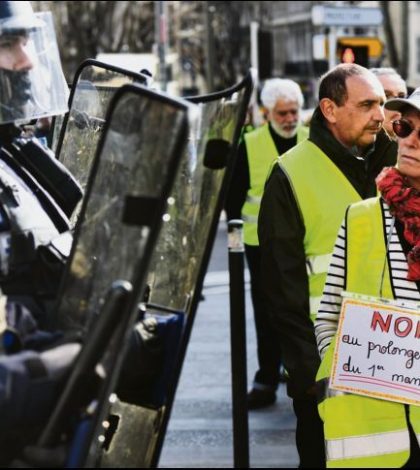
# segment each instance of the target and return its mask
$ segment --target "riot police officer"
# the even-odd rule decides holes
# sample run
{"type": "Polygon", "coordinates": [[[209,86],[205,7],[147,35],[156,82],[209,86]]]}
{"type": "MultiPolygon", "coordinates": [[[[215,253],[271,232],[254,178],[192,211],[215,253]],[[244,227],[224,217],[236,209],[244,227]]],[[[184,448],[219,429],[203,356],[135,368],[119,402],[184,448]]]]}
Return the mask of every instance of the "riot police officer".
{"type": "Polygon", "coordinates": [[[50,13],[34,14],[29,1],[1,1],[0,6],[0,235],[0,288],[8,298],[8,308],[15,312],[15,305],[22,305],[30,310],[37,318],[48,309],[48,305],[54,300],[62,268],[71,245],[69,216],[82,195],[81,189],[68,171],[54,158],[54,154],[46,149],[25,130],[25,125],[32,120],[66,112],[67,106],[68,89],[61,67],[50,13]]]}
{"type": "MultiPolygon", "coordinates": [[[[0,358],[0,467],[19,455],[23,446],[36,441],[37,429],[43,427],[61,390],[61,386],[81,347],[77,342],[63,342],[58,346],[55,340],[60,333],[49,333],[43,330],[45,315],[53,304],[58,291],[58,285],[72,242],[69,217],[82,196],[80,187],[69,173],[48,151],[26,132],[25,123],[31,120],[65,112],[67,108],[67,86],[63,78],[51,21],[45,14],[34,14],[29,2],[1,1],[0,6],[0,289],[7,297],[7,305],[0,305],[0,322],[8,326],[3,335],[6,351],[11,354],[0,358]]],[[[154,325],[145,321],[137,324],[130,339],[129,358],[125,361],[133,367],[124,368],[122,385],[129,388],[139,375],[150,372],[136,366],[151,363],[143,358],[147,351],[147,338],[153,339],[154,325]]]]}
{"type": "MultiPolygon", "coordinates": [[[[68,88],[61,68],[51,15],[47,13],[35,14],[27,1],[0,1],[0,287],[1,291],[0,322],[7,352],[12,353],[26,345],[17,344],[21,338],[46,340],[50,342],[54,335],[43,334],[39,329],[50,306],[55,300],[58,285],[71,244],[69,217],[82,195],[80,187],[71,175],[55,158],[54,154],[46,149],[27,131],[26,124],[36,119],[67,112],[68,88]],[[16,328],[21,334],[13,334],[16,328]]],[[[19,444],[23,431],[33,423],[40,423],[47,414],[51,401],[58,392],[58,385],[80,348],[76,343],[42,353],[27,351],[0,359],[0,410],[5,419],[4,426],[17,425],[0,436],[0,462],[5,462],[19,444]]]]}

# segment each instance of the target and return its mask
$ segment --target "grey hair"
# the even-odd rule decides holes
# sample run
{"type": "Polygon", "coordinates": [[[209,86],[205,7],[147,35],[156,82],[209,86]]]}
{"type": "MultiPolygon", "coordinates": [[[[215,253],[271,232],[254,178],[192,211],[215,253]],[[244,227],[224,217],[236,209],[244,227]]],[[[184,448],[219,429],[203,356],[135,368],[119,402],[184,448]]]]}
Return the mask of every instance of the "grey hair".
{"type": "Polygon", "coordinates": [[[301,109],[304,103],[304,98],[301,90],[298,84],[292,80],[286,79],[274,78],[266,81],[261,93],[261,101],[264,107],[270,110],[274,108],[279,99],[287,101],[296,101],[301,109]]]}
{"type": "Polygon", "coordinates": [[[381,67],[379,68],[371,68],[369,69],[374,75],[378,77],[379,76],[392,75],[397,77],[402,80],[401,81],[405,82],[401,76],[394,68],[388,67],[381,67]]]}

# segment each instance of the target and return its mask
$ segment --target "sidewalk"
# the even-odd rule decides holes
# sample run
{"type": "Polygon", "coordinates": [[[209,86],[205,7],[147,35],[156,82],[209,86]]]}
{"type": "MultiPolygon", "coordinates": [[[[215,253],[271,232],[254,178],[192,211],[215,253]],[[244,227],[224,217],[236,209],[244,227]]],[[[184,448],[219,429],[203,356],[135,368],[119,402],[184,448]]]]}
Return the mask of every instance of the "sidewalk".
{"type": "MultiPolygon", "coordinates": [[[[229,299],[226,246],[226,231],[221,223],[203,291],[206,300],[200,302],[195,321],[160,461],[160,467],[205,467],[233,468],[233,460],[231,404],[231,389],[229,311],[229,299]]],[[[297,467],[298,459],[294,443],[295,420],[290,399],[286,395],[285,385],[280,385],[276,404],[266,409],[250,412],[249,417],[250,441],[250,459],[252,467],[297,467]]],[[[249,289],[247,289],[247,306],[248,384],[251,384],[256,368],[256,356],[255,333],[249,289]]]]}

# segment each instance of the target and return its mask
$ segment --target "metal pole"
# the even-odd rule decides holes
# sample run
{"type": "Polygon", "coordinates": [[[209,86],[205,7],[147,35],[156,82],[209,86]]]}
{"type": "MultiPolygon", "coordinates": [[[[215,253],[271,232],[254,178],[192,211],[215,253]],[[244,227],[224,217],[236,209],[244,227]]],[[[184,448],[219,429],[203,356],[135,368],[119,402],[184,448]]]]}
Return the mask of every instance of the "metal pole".
{"type": "Polygon", "coordinates": [[[204,12],[205,36],[205,47],[207,59],[206,64],[206,72],[207,86],[208,92],[214,92],[214,73],[215,61],[214,40],[212,24],[212,16],[215,8],[208,0],[203,3],[204,12]]]}
{"type": "Polygon", "coordinates": [[[249,468],[249,437],[247,403],[247,366],[246,343],[245,302],[244,273],[244,261],[243,226],[242,220],[230,220],[228,224],[229,273],[230,277],[230,313],[231,335],[232,399],[233,434],[234,462],[234,468],[249,468]]]}
{"type": "Polygon", "coordinates": [[[329,61],[329,68],[330,70],[336,66],[337,64],[336,58],[337,50],[337,36],[336,27],[332,26],[331,25],[330,30],[330,31],[328,35],[328,39],[329,61]]]}
{"type": "Polygon", "coordinates": [[[251,67],[256,69],[258,71],[259,64],[258,51],[258,37],[259,23],[255,21],[250,22],[251,54],[251,67]]]}
{"type": "Polygon", "coordinates": [[[252,125],[259,126],[262,122],[261,116],[258,105],[257,93],[259,82],[259,68],[258,45],[258,40],[259,22],[253,21],[250,25],[250,32],[251,66],[255,71],[255,85],[253,89],[251,101],[252,107],[252,125]]]}
{"type": "Polygon", "coordinates": [[[155,1],[155,35],[157,47],[157,52],[159,63],[159,80],[161,87],[162,91],[167,91],[167,80],[166,57],[167,29],[167,20],[166,15],[167,11],[166,2],[164,1],[155,1]]]}

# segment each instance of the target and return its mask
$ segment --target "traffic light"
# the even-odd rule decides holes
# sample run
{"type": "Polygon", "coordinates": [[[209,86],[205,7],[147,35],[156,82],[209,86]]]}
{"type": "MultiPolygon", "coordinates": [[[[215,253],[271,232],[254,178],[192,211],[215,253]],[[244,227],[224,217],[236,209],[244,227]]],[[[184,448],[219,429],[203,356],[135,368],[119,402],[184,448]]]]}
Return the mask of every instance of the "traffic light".
{"type": "Polygon", "coordinates": [[[355,63],[368,68],[370,65],[370,61],[377,61],[382,57],[383,51],[383,42],[377,37],[371,37],[355,36],[351,37],[343,36],[337,39],[337,61],[344,63],[355,63]]]}
{"type": "Polygon", "coordinates": [[[367,68],[369,67],[369,51],[367,46],[358,46],[342,44],[339,43],[337,50],[339,57],[340,63],[355,63],[367,68]]]}

